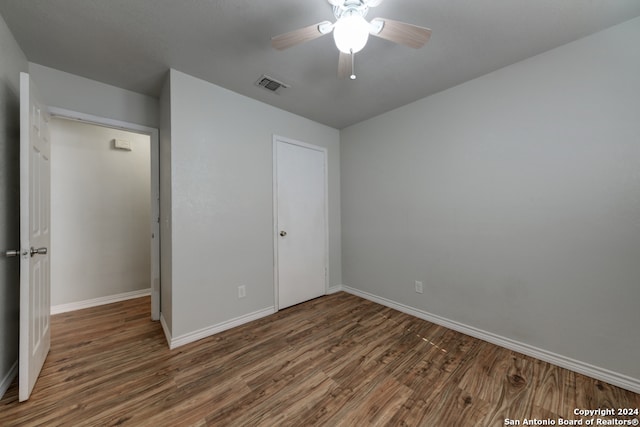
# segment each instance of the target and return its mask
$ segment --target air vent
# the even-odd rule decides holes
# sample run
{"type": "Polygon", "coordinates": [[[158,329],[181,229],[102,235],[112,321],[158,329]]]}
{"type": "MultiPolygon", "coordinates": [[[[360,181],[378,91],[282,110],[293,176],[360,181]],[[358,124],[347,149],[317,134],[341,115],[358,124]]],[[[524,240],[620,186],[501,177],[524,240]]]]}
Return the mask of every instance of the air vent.
{"type": "Polygon", "coordinates": [[[286,88],[290,87],[286,84],[272,78],[266,75],[262,75],[255,84],[261,87],[272,92],[278,92],[282,88],[286,88]]]}

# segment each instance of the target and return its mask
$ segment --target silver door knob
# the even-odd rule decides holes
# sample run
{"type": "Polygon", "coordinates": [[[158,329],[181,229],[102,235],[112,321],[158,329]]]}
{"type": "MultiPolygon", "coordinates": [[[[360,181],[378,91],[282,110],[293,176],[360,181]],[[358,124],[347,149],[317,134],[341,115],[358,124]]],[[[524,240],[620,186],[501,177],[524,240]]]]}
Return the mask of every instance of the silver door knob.
{"type": "Polygon", "coordinates": [[[20,250],[7,250],[5,253],[6,257],[12,257],[19,256],[20,254],[20,250]]]}
{"type": "Polygon", "coordinates": [[[31,257],[32,257],[37,254],[39,255],[43,255],[47,254],[48,251],[46,247],[43,247],[35,249],[36,248],[31,247],[30,252],[31,257]]]}
{"type": "Polygon", "coordinates": [[[283,230],[282,232],[281,230],[280,234],[279,232],[280,236],[285,237],[287,234],[287,232],[283,230]]]}

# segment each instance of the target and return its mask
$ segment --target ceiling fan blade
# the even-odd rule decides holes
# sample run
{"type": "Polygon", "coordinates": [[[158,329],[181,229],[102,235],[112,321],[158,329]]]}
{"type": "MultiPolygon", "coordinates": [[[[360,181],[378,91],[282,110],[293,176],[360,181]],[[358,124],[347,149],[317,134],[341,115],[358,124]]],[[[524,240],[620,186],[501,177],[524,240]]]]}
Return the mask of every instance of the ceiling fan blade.
{"type": "Polygon", "coordinates": [[[384,1],[382,0],[368,0],[365,2],[368,7],[375,7],[379,5],[384,1]]]}
{"type": "Polygon", "coordinates": [[[373,32],[370,34],[384,39],[413,48],[421,48],[430,38],[432,31],[427,28],[403,22],[380,18],[376,18],[371,22],[374,24],[378,24],[382,21],[382,29],[378,32],[373,32]]]}
{"type": "Polygon", "coordinates": [[[277,36],[272,37],[271,41],[272,47],[279,50],[283,50],[291,47],[320,37],[330,32],[332,28],[331,22],[327,21],[320,22],[322,23],[315,24],[296,30],[291,31],[277,36]]]}
{"type": "Polygon", "coordinates": [[[338,67],[338,77],[341,79],[345,79],[351,75],[351,55],[340,51],[338,67]]]}
{"type": "Polygon", "coordinates": [[[332,5],[333,6],[342,6],[344,4],[344,0],[328,0],[328,3],[332,5]]]}

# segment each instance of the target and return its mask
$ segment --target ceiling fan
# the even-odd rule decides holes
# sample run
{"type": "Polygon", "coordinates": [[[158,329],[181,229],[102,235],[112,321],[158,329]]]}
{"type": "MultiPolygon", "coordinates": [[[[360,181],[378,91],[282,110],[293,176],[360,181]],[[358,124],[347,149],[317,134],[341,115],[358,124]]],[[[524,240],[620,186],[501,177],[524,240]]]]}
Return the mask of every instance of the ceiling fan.
{"type": "Polygon", "coordinates": [[[375,18],[369,22],[364,20],[369,8],[378,6],[384,0],[327,0],[332,5],[336,22],[325,21],[273,37],[271,41],[272,45],[275,49],[282,50],[320,37],[333,31],[334,40],[340,52],[338,71],[338,76],[342,78],[349,77],[355,80],[355,54],[364,48],[370,34],[393,42],[414,48],[420,48],[428,41],[431,35],[430,29],[403,22],[380,18],[375,18]]]}

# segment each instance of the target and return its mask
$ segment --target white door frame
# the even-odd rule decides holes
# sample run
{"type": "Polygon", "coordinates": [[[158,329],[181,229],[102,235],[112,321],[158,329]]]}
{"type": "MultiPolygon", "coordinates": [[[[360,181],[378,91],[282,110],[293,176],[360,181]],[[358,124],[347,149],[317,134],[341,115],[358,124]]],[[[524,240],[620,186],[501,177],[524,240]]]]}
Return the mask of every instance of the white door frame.
{"type": "Polygon", "coordinates": [[[324,253],[325,265],[325,294],[328,294],[329,282],[329,221],[328,198],[328,150],[324,147],[318,146],[273,134],[273,173],[273,233],[272,233],[274,253],[274,305],[275,311],[279,311],[279,286],[278,267],[279,263],[278,254],[278,208],[277,153],[277,143],[281,142],[298,146],[318,151],[324,153],[324,175],[325,179],[324,186],[324,205],[325,209],[324,234],[324,243],[325,249],[324,253]]]}
{"type": "Polygon", "coordinates": [[[159,175],[159,134],[158,129],[132,123],[92,115],[55,107],[49,107],[51,116],[112,128],[148,135],[150,139],[151,182],[151,222],[150,226],[151,238],[151,269],[150,273],[151,301],[151,320],[160,320],[160,314],[160,204],[159,175]]]}

